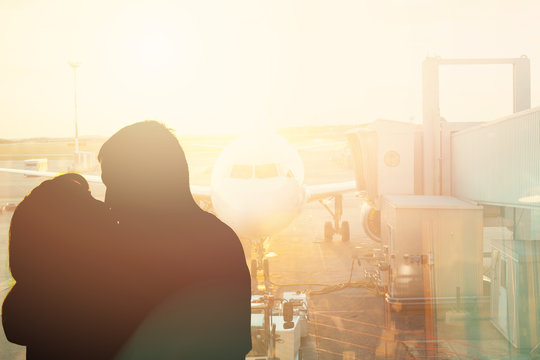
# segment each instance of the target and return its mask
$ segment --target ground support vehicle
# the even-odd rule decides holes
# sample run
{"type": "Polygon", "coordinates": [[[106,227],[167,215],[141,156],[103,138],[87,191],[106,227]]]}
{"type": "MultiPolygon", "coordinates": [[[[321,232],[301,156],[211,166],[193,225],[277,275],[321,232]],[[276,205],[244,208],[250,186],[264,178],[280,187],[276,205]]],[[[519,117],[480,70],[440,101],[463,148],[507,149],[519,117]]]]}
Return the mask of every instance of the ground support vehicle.
{"type": "Polygon", "coordinates": [[[246,360],[302,360],[301,339],[308,335],[307,324],[308,311],[306,294],[293,292],[285,292],[281,298],[276,298],[272,295],[252,295],[251,306],[252,311],[251,318],[252,348],[251,352],[246,356],[246,360]]]}

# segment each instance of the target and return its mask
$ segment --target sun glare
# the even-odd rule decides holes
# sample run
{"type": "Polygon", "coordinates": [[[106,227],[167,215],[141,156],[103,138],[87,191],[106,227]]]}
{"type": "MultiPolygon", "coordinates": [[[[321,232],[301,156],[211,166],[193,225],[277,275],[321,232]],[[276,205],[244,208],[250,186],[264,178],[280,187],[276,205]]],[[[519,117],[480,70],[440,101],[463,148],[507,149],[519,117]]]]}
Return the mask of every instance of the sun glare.
{"type": "Polygon", "coordinates": [[[171,44],[166,34],[157,30],[146,29],[150,31],[140,34],[132,40],[133,52],[140,64],[146,67],[152,67],[157,68],[166,65],[171,56],[171,44]]]}
{"type": "Polygon", "coordinates": [[[115,39],[113,39],[113,46],[117,47],[116,56],[124,59],[124,64],[130,64],[136,71],[137,68],[155,70],[169,66],[172,58],[174,58],[177,47],[173,43],[170,32],[166,28],[155,21],[146,21],[141,24],[136,24],[131,21],[126,21],[120,27],[115,39]]]}

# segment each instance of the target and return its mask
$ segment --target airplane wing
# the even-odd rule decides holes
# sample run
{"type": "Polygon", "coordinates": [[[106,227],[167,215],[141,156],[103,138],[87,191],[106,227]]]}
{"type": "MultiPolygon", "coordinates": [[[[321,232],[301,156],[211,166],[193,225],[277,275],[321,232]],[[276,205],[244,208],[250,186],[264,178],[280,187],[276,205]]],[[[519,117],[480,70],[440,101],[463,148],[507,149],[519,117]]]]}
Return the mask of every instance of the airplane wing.
{"type": "Polygon", "coordinates": [[[208,144],[203,144],[195,143],[193,144],[189,144],[185,146],[187,147],[191,147],[189,146],[196,147],[213,149],[218,149],[222,150],[227,146],[222,145],[208,144]]]}
{"type": "Polygon", "coordinates": [[[211,201],[211,190],[209,186],[191,185],[190,184],[190,189],[193,196],[196,200],[200,200],[211,201]]]}
{"type": "Polygon", "coordinates": [[[337,193],[352,192],[357,190],[356,181],[353,180],[344,182],[315,185],[306,186],[307,197],[307,201],[313,201],[322,199],[330,197],[337,193]]]}
{"type": "MultiPolygon", "coordinates": [[[[8,168],[0,168],[0,172],[9,173],[19,174],[31,176],[35,176],[47,178],[51,178],[63,173],[59,172],[36,171],[30,170],[24,170],[8,168]]],[[[193,195],[196,199],[201,200],[210,200],[211,196],[211,191],[209,186],[205,186],[191,185],[190,188],[193,195]]],[[[103,183],[100,175],[96,175],[80,174],[90,183],[103,183]]]]}
{"type": "MultiPolygon", "coordinates": [[[[33,170],[24,170],[8,168],[0,168],[0,172],[10,173],[21,174],[29,176],[35,176],[40,177],[51,178],[56,176],[62,174],[62,172],[35,171],[33,170]]],[[[101,176],[97,175],[93,175],[81,174],[88,182],[93,183],[102,183],[101,176]]]]}

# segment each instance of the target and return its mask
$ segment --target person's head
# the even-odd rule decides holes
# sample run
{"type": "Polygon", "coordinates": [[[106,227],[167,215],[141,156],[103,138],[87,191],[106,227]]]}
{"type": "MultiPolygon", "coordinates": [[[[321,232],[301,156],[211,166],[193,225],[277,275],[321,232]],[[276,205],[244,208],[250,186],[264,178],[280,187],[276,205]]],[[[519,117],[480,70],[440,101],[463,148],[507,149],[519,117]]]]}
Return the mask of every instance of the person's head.
{"type": "Polygon", "coordinates": [[[189,173],[185,154],[176,137],[166,126],[156,121],[143,121],[125,127],[117,132],[103,144],[98,156],[102,172],[102,179],[107,188],[105,199],[106,204],[117,213],[133,210],[150,211],[166,208],[186,208],[194,204],[189,187],[189,173]]]}
{"type": "Polygon", "coordinates": [[[102,203],[91,196],[88,183],[81,175],[74,173],[66,173],[45,181],[32,190],[19,204],[15,210],[10,225],[9,244],[10,265],[13,275],[17,274],[19,278],[37,278],[50,275],[42,272],[54,271],[61,272],[65,263],[73,260],[76,250],[81,242],[88,240],[97,229],[96,215],[103,219],[105,208],[102,203]]]}

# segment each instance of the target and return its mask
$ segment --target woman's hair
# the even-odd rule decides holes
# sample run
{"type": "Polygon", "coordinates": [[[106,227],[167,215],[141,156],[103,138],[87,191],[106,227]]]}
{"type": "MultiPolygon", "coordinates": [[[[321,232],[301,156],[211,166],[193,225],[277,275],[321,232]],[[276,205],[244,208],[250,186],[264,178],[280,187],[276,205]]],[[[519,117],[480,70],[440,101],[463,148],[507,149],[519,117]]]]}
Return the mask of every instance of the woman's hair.
{"type": "Polygon", "coordinates": [[[114,264],[108,254],[117,254],[109,246],[114,224],[104,204],[91,196],[87,182],[80,174],[68,173],[43,182],[29,193],[16,208],[11,221],[9,240],[9,259],[11,272],[16,283],[4,301],[2,321],[8,340],[27,345],[32,357],[43,358],[98,359],[111,358],[116,346],[103,339],[110,335],[110,318],[124,304],[111,303],[115,277],[111,275],[114,264]]]}
{"type": "Polygon", "coordinates": [[[86,237],[95,225],[90,220],[95,214],[95,208],[100,203],[91,196],[88,183],[81,175],[74,173],[66,173],[49,180],[44,181],[29,193],[16,208],[11,221],[9,235],[9,248],[10,268],[13,276],[17,281],[25,279],[39,279],[43,276],[51,276],[49,272],[62,271],[62,262],[74,260],[76,255],[70,253],[71,247],[65,245],[71,242],[76,243],[82,237],[86,237]]]}

